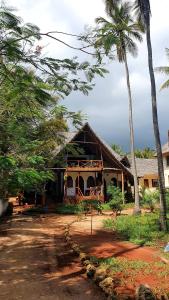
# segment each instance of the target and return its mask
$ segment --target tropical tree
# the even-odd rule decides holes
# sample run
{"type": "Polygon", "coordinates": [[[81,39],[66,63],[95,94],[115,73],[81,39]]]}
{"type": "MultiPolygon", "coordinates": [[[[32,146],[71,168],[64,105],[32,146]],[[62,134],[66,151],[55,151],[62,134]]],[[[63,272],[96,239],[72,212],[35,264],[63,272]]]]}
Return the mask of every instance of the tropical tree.
{"type": "Polygon", "coordinates": [[[112,144],[111,147],[113,150],[121,156],[124,156],[125,154],[125,153],[122,149],[120,145],[116,144],[112,144]]]}
{"type": "Polygon", "coordinates": [[[78,126],[82,121],[80,113],[70,112],[64,106],[60,104],[61,99],[69,94],[73,91],[80,91],[86,95],[93,88],[92,80],[96,74],[103,76],[105,70],[98,63],[92,65],[87,61],[79,63],[77,58],[70,59],[66,58],[61,60],[57,58],[43,56],[43,50],[39,45],[39,40],[44,36],[36,25],[23,23],[22,19],[15,15],[13,10],[2,5],[0,7],[0,23],[1,27],[0,36],[0,200],[6,200],[9,194],[15,192],[19,189],[28,189],[33,188],[44,190],[45,181],[53,178],[52,172],[46,170],[53,162],[55,150],[58,146],[64,142],[64,132],[69,131],[68,120],[71,120],[74,125],[78,126]]]}
{"type": "Polygon", "coordinates": [[[148,63],[149,71],[151,86],[151,90],[152,110],[153,124],[157,155],[158,165],[159,182],[160,196],[160,222],[162,230],[166,231],[167,229],[166,203],[165,194],[165,187],[164,172],[163,161],[161,144],[159,128],[158,119],[157,103],[156,90],[156,85],[153,66],[152,47],[151,43],[150,24],[151,9],[149,0],[136,0],[135,3],[135,12],[139,21],[144,27],[146,35],[147,46],[148,56],[148,63]]]}
{"type": "MultiPolygon", "coordinates": [[[[168,76],[169,76],[169,66],[163,66],[155,68],[155,71],[160,72],[158,73],[162,73],[168,76]]],[[[162,84],[161,89],[162,90],[166,88],[169,88],[169,79],[168,79],[162,84]]],[[[168,60],[169,58],[169,50],[168,48],[164,49],[166,50],[166,54],[168,60]]]]}
{"type": "Polygon", "coordinates": [[[131,155],[133,170],[134,179],[135,197],[135,206],[134,213],[140,213],[139,197],[139,193],[137,177],[137,172],[135,159],[134,148],[134,137],[133,114],[133,110],[131,88],[129,71],[128,64],[128,53],[135,57],[137,54],[137,46],[134,40],[141,42],[142,41],[142,37],[140,33],[140,27],[138,23],[132,18],[131,14],[132,10],[132,6],[128,2],[118,1],[113,1],[105,0],[106,10],[109,20],[104,18],[100,17],[96,19],[96,23],[98,24],[98,28],[96,29],[94,34],[90,36],[90,39],[95,38],[95,48],[101,47],[105,50],[106,54],[112,56],[112,49],[116,52],[117,58],[120,63],[124,63],[126,76],[128,94],[129,104],[129,119],[130,137],[131,155]]]}
{"type": "Polygon", "coordinates": [[[148,159],[154,158],[155,154],[155,151],[151,149],[148,147],[147,147],[143,149],[135,149],[135,157],[139,158],[143,158],[148,159]]]}

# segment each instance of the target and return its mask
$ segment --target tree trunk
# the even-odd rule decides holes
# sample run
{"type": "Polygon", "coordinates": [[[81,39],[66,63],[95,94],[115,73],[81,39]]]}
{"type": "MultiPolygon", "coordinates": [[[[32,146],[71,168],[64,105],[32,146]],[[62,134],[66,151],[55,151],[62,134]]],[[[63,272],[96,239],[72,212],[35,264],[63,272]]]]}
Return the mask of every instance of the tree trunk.
{"type": "Polygon", "coordinates": [[[152,109],[153,124],[154,132],[156,147],[157,154],[158,168],[159,181],[160,197],[160,222],[161,228],[163,231],[167,231],[167,222],[166,209],[165,188],[164,172],[163,161],[161,145],[159,128],[158,121],[157,103],[156,94],[156,86],[154,72],[153,67],[152,50],[150,32],[150,26],[149,23],[146,27],[146,35],[148,54],[148,61],[149,71],[151,86],[152,109]]]}
{"type": "Polygon", "coordinates": [[[125,64],[126,75],[127,85],[129,101],[129,119],[130,137],[131,156],[131,157],[133,173],[134,181],[134,191],[135,203],[135,207],[133,212],[134,214],[138,214],[142,211],[140,209],[139,196],[139,192],[137,176],[137,172],[135,156],[134,150],[134,131],[133,124],[132,99],[130,83],[129,71],[127,61],[127,56],[125,52],[124,62],[125,64]]]}

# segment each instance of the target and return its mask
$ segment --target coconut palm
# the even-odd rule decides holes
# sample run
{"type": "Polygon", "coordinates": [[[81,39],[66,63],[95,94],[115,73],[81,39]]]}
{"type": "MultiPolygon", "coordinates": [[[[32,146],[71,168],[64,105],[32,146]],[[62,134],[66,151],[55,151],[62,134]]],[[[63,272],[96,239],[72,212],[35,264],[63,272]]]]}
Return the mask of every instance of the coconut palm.
{"type": "MultiPolygon", "coordinates": [[[[169,66],[163,66],[155,68],[155,71],[162,73],[168,76],[169,76],[169,66]]],[[[167,88],[169,88],[169,79],[167,79],[163,84],[162,83],[161,90],[167,88]]],[[[169,50],[168,48],[164,49],[166,50],[166,55],[169,60],[169,50]]]]}
{"type": "Polygon", "coordinates": [[[148,0],[135,0],[135,11],[138,19],[144,27],[144,28],[146,35],[147,46],[148,56],[148,62],[150,78],[151,86],[151,91],[152,109],[153,123],[155,140],[156,146],[158,165],[159,182],[160,196],[160,219],[161,229],[165,231],[167,230],[166,204],[165,195],[165,190],[164,171],[162,153],[160,136],[158,120],[157,104],[156,91],[156,86],[154,72],[153,68],[152,47],[151,43],[150,24],[150,18],[151,12],[150,1],[148,0]]]}
{"type": "Polygon", "coordinates": [[[131,154],[133,173],[134,177],[135,199],[135,206],[134,213],[140,213],[139,194],[136,164],[134,150],[134,137],[133,116],[133,112],[132,99],[130,79],[129,72],[127,56],[130,54],[133,56],[137,56],[137,46],[134,40],[141,42],[142,41],[142,37],[140,33],[140,28],[131,16],[132,7],[129,2],[125,2],[114,0],[115,1],[105,0],[106,12],[110,20],[100,17],[96,19],[97,24],[100,26],[98,32],[98,38],[96,42],[96,46],[101,46],[102,44],[106,52],[108,55],[114,46],[116,49],[117,58],[120,63],[124,63],[125,67],[127,86],[128,91],[129,107],[129,118],[130,138],[131,154]]]}

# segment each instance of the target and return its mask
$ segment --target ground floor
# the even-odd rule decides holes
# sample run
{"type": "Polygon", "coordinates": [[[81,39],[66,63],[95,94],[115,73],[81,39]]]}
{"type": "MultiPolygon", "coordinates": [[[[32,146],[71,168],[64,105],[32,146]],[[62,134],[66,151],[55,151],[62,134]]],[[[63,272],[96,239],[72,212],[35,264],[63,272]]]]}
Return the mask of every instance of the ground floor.
{"type": "Polygon", "coordinates": [[[131,200],[132,198],[131,188],[132,182],[128,178],[122,171],[118,170],[114,170],[106,169],[108,170],[94,171],[71,171],[59,170],[55,173],[56,175],[56,181],[50,182],[46,185],[46,198],[47,202],[52,201],[56,203],[60,202],[65,203],[78,203],[81,201],[90,199],[91,200],[98,200],[103,202],[108,201],[108,185],[112,184],[117,187],[119,187],[126,198],[131,200]]]}
{"type": "Polygon", "coordinates": [[[144,187],[144,188],[152,190],[158,188],[158,174],[146,174],[143,176],[138,178],[139,187],[140,189],[144,187]]]}

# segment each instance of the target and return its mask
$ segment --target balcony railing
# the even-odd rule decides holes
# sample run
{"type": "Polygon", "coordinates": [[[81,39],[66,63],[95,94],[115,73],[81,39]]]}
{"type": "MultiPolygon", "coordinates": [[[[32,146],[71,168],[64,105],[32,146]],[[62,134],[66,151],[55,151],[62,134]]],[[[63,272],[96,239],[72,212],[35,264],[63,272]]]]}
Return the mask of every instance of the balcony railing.
{"type": "Polygon", "coordinates": [[[103,161],[101,160],[69,160],[67,163],[67,168],[66,166],[67,171],[93,171],[91,170],[95,171],[99,171],[103,169],[103,161]]]}

